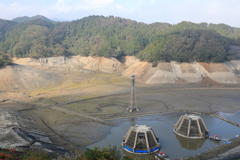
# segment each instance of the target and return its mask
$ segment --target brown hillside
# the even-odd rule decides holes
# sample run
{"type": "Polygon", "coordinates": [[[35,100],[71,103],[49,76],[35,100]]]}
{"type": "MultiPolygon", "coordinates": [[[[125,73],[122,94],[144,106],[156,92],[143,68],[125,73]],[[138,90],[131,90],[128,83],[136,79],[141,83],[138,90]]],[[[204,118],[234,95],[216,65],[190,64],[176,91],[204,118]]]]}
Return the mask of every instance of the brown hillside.
{"type": "Polygon", "coordinates": [[[229,72],[229,71],[225,65],[226,64],[220,63],[213,63],[199,62],[199,64],[205,68],[209,73],[216,72],[229,72]]]}
{"type": "Polygon", "coordinates": [[[182,63],[181,62],[180,67],[182,71],[182,73],[196,73],[194,69],[190,63],[182,63]]]}
{"type": "Polygon", "coordinates": [[[173,72],[171,67],[170,63],[162,62],[160,63],[158,63],[157,69],[164,71],[173,72]]]}
{"type": "Polygon", "coordinates": [[[138,62],[128,68],[122,72],[123,77],[124,76],[128,76],[127,77],[133,74],[134,74],[138,77],[141,77],[144,73],[148,71],[148,69],[150,69],[152,64],[147,62],[138,62]]]}
{"type": "Polygon", "coordinates": [[[14,64],[0,69],[0,87],[1,91],[16,90],[28,89],[40,87],[49,85],[53,85],[60,84],[60,83],[63,78],[57,75],[56,74],[26,66],[14,64]]]}

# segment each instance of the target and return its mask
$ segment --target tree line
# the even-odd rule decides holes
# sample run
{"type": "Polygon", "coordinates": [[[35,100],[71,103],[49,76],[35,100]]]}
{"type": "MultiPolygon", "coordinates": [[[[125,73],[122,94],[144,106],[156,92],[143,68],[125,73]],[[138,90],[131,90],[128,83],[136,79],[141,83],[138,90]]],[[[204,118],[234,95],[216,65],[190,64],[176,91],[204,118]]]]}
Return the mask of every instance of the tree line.
{"type": "Polygon", "coordinates": [[[0,51],[0,67],[7,65],[13,62],[12,61],[12,60],[10,56],[0,51]]]}
{"type": "Polygon", "coordinates": [[[111,16],[107,17],[101,16],[91,16],[69,22],[55,22],[49,21],[44,18],[38,18],[24,21],[20,18],[16,21],[0,20],[0,55],[8,55],[11,57],[31,57],[35,58],[57,56],[69,56],[73,55],[92,56],[117,57],[130,55],[136,56],[142,60],[151,62],[158,61],[169,61],[174,60],[180,62],[202,61],[203,62],[220,62],[228,60],[229,45],[240,45],[240,29],[223,24],[211,24],[203,23],[197,24],[189,22],[184,22],[174,25],[166,23],[154,23],[150,24],[140,23],[129,19],[125,19],[118,17],[111,16]]]}

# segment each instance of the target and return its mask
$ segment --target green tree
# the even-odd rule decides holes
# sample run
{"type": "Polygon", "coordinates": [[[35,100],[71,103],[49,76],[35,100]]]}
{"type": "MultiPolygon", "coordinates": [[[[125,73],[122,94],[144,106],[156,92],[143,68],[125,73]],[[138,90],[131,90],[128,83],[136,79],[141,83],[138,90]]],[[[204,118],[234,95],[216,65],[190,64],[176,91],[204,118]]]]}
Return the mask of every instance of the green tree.
{"type": "Polygon", "coordinates": [[[0,66],[4,66],[9,64],[12,63],[12,59],[7,55],[1,52],[0,53],[0,66]]]}
{"type": "Polygon", "coordinates": [[[139,23],[135,21],[112,16],[107,17],[101,16],[91,16],[70,22],[65,22],[53,23],[40,15],[32,18],[26,17],[22,17],[24,22],[18,23],[5,20],[0,20],[0,51],[18,57],[39,57],[62,56],[78,55],[87,56],[94,56],[115,57],[131,55],[136,56],[142,60],[145,60],[150,62],[175,60],[181,62],[187,62],[195,60],[200,61],[205,61],[220,62],[226,60],[229,45],[240,45],[240,29],[223,24],[212,24],[202,23],[198,24],[184,21],[178,24],[174,25],[166,23],[153,23],[151,24],[139,23]]]}
{"type": "Polygon", "coordinates": [[[94,147],[94,149],[91,149],[87,148],[85,152],[83,157],[86,158],[88,159],[86,160],[98,160],[102,159],[111,160],[120,160],[122,156],[121,155],[120,151],[118,150],[116,146],[111,147],[110,145],[109,147],[103,148],[101,149],[97,147],[94,147]]]}

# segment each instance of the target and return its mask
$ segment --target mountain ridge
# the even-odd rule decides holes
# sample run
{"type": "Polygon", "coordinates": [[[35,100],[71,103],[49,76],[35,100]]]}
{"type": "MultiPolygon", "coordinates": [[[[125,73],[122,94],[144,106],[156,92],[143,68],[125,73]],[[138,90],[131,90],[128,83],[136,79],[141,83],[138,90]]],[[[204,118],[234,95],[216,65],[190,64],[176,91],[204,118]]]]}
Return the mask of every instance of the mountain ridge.
{"type": "Polygon", "coordinates": [[[23,22],[32,20],[36,19],[40,19],[54,23],[58,23],[55,21],[51,20],[48,18],[44,16],[40,15],[36,15],[36,16],[29,17],[27,16],[17,17],[11,20],[12,21],[19,23],[22,23],[23,22]]]}
{"type": "Polygon", "coordinates": [[[35,19],[19,23],[14,23],[11,21],[6,21],[0,20],[0,52],[6,53],[12,57],[28,57],[35,58],[59,56],[71,56],[75,55],[105,57],[134,56],[144,61],[153,62],[164,61],[168,62],[172,60],[180,62],[202,61],[203,62],[222,62],[226,60],[230,60],[231,55],[236,53],[229,53],[229,45],[240,45],[240,30],[224,24],[213,24],[201,23],[197,24],[184,21],[175,25],[157,22],[151,24],[147,24],[124,18],[111,16],[107,17],[101,16],[90,16],[71,22],[64,22],[54,23],[41,19],[35,19]]]}

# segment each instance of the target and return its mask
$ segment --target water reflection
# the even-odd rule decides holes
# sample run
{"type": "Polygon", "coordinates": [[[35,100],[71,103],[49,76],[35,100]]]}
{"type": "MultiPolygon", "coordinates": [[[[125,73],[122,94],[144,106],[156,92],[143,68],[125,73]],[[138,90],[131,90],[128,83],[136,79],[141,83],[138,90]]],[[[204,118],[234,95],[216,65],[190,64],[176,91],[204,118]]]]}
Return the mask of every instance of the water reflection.
{"type": "Polygon", "coordinates": [[[206,138],[200,139],[191,139],[182,137],[178,135],[176,135],[176,138],[179,142],[182,148],[184,148],[188,150],[197,150],[202,147],[206,140],[207,140],[206,138]]]}
{"type": "Polygon", "coordinates": [[[135,126],[136,124],[135,117],[131,117],[133,118],[130,118],[131,126],[135,126]]]}

